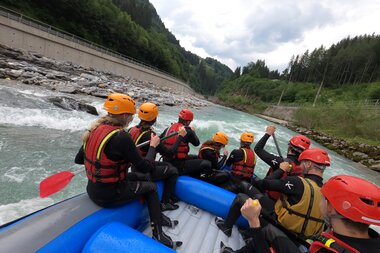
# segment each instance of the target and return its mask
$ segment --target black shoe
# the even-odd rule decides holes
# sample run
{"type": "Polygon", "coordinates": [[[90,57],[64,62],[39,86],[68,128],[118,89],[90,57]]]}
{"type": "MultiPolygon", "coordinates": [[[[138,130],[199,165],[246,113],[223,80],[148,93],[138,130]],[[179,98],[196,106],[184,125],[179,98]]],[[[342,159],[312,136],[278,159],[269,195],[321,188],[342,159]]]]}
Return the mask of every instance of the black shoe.
{"type": "Polygon", "coordinates": [[[225,224],[223,219],[216,217],[215,220],[215,222],[218,227],[226,236],[230,237],[232,232],[232,227],[227,227],[225,224]]]}
{"type": "Polygon", "coordinates": [[[175,196],[171,196],[169,200],[169,203],[174,204],[180,201],[179,198],[178,198],[175,196]]]}
{"type": "Polygon", "coordinates": [[[152,238],[160,242],[170,248],[175,249],[181,246],[183,242],[179,241],[172,241],[172,239],[162,231],[162,227],[158,225],[152,225],[152,238]]]}
{"type": "Polygon", "coordinates": [[[232,248],[225,246],[223,242],[221,241],[220,245],[221,249],[220,247],[220,253],[233,253],[235,252],[232,248]]]}
{"type": "Polygon", "coordinates": [[[164,211],[175,210],[179,208],[179,206],[175,204],[167,203],[160,203],[161,212],[162,211],[164,211]]]}
{"type": "Polygon", "coordinates": [[[179,224],[178,220],[172,220],[168,217],[166,215],[162,214],[162,218],[161,225],[164,226],[168,227],[173,228],[177,225],[179,224]]]}

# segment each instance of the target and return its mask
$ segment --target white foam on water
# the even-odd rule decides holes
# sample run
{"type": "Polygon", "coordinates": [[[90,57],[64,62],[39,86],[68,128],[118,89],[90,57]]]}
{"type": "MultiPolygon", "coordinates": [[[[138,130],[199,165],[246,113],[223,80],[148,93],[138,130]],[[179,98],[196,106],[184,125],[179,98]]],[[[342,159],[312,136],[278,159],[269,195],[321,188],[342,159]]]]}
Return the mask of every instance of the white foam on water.
{"type": "Polygon", "coordinates": [[[36,211],[46,207],[50,205],[55,204],[54,203],[53,199],[49,198],[39,199],[41,198],[32,198],[34,199],[30,199],[22,200],[16,203],[13,203],[4,205],[0,205],[0,225],[11,221],[19,218],[28,214],[36,211]]]}
{"type": "Polygon", "coordinates": [[[30,109],[22,108],[4,107],[0,107],[0,124],[8,124],[18,126],[31,126],[51,129],[60,130],[76,131],[85,129],[98,117],[84,112],[74,111],[68,111],[56,109],[30,109]]]}

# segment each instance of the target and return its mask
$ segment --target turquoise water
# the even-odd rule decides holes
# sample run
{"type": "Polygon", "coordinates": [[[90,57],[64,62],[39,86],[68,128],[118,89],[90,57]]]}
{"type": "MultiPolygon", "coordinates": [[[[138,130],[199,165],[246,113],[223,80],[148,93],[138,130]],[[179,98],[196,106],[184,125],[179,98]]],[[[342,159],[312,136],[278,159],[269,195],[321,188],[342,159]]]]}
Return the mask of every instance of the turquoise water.
{"type": "MultiPolygon", "coordinates": [[[[57,94],[35,87],[18,84],[11,86],[0,86],[0,224],[2,224],[59,201],[85,191],[86,179],[84,174],[77,175],[65,189],[50,197],[43,199],[39,199],[39,182],[50,175],[64,170],[75,171],[83,167],[74,164],[74,158],[81,144],[80,137],[82,133],[97,117],[83,112],[63,110],[46,101],[48,97],[57,94]]],[[[210,106],[194,109],[195,119],[192,124],[202,142],[210,138],[217,131],[224,131],[230,137],[230,141],[226,149],[231,151],[240,145],[238,139],[241,133],[248,130],[255,134],[255,142],[262,137],[269,122],[251,115],[221,106],[210,104],[210,106]]],[[[329,150],[332,162],[332,166],[326,171],[325,179],[337,174],[348,174],[361,176],[380,186],[380,173],[361,169],[356,164],[329,150]]],[[[161,132],[172,122],[176,121],[180,108],[162,106],[160,110],[158,121],[155,126],[157,132],[161,132]]],[[[277,138],[283,154],[285,154],[288,140],[296,133],[278,125],[277,138]]],[[[101,114],[103,99],[76,96],[77,99],[81,99],[95,106],[101,114]]],[[[259,159],[257,163],[256,172],[260,177],[266,173],[268,166],[259,159]]],[[[269,139],[266,149],[273,153],[277,153],[273,140],[269,139]]],[[[198,148],[191,147],[191,153],[197,153],[198,148]]],[[[312,147],[323,147],[312,141],[312,147]]],[[[131,125],[138,123],[137,116],[131,125]]]]}

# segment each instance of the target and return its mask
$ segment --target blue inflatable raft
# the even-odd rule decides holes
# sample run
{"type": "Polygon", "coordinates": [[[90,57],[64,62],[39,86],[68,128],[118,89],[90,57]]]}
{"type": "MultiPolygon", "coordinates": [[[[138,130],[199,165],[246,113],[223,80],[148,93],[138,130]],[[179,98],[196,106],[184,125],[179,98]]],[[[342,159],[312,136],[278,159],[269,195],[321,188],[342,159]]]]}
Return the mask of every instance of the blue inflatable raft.
{"type": "MultiPolygon", "coordinates": [[[[101,252],[111,252],[115,253],[122,252],[136,253],[153,252],[175,252],[151,238],[151,231],[148,225],[148,213],[146,204],[136,201],[127,204],[116,208],[103,208],[96,205],[88,198],[87,194],[82,194],[56,204],[0,228],[0,252],[23,252],[49,252],[71,253],[82,252],[86,253],[101,252]]],[[[234,198],[235,194],[202,181],[185,176],[180,176],[176,185],[176,195],[181,200],[179,209],[164,213],[171,218],[179,220],[179,224],[174,229],[165,227],[164,231],[174,240],[183,241],[183,245],[176,250],[180,252],[203,252],[207,253],[219,252],[220,240],[236,249],[241,247],[245,244],[236,228],[233,229],[232,237],[226,237],[217,227],[214,222],[215,216],[226,218],[230,206],[234,198]]],[[[241,217],[237,223],[241,226],[247,226],[247,222],[241,217]]],[[[162,182],[157,182],[159,192],[162,193],[162,182]]]]}

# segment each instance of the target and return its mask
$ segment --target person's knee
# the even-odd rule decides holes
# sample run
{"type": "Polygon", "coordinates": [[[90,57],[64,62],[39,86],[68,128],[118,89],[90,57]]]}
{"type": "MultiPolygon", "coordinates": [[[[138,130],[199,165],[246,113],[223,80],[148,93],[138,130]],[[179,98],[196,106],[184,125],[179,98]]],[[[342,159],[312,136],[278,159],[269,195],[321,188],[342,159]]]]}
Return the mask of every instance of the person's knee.
{"type": "Polygon", "coordinates": [[[244,205],[244,203],[245,203],[248,198],[249,200],[249,196],[243,193],[238,193],[233,202],[236,204],[238,204],[240,206],[244,205]]]}
{"type": "Polygon", "coordinates": [[[170,164],[168,164],[166,168],[167,168],[167,174],[173,176],[178,176],[179,174],[178,169],[172,165],[170,164]]]}
{"type": "Polygon", "coordinates": [[[202,160],[200,164],[200,167],[202,171],[212,170],[211,169],[212,165],[210,161],[206,160],[202,160]]]}

